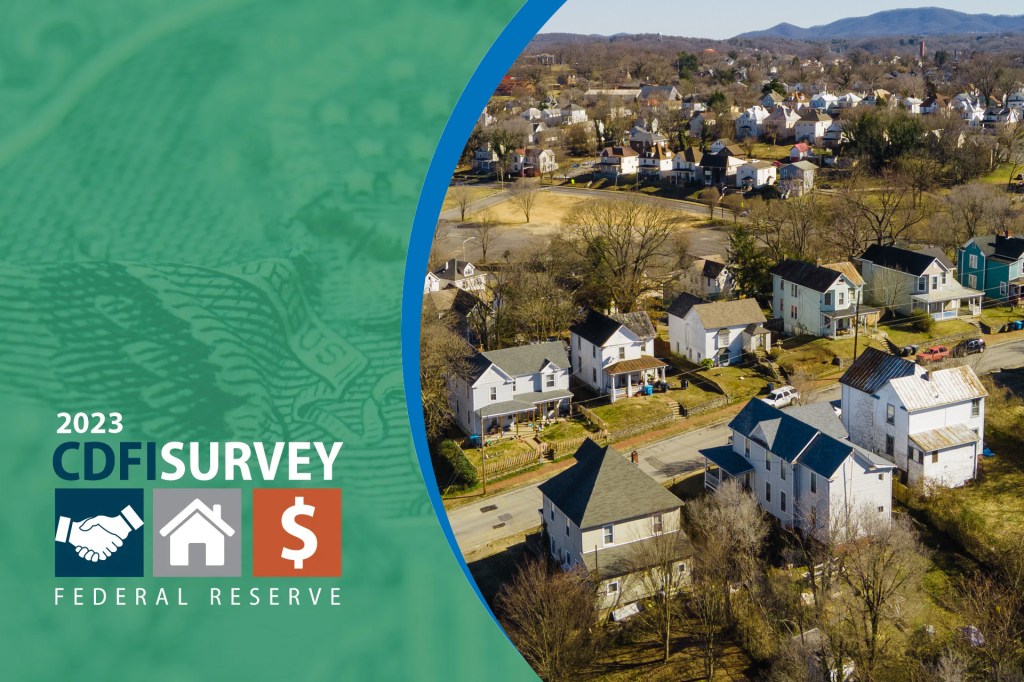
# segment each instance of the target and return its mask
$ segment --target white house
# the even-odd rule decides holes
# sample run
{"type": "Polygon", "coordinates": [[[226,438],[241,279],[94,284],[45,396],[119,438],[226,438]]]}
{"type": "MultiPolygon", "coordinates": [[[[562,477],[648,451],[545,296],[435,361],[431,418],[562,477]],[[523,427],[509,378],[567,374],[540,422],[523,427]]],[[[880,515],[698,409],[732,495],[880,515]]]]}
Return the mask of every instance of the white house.
{"type": "Polygon", "coordinates": [[[868,347],[840,378],[841,389],[842,420],[854,443],[883,457],[895,464],[904,483],[912,485],[956,487],[974,478],[977,470],[977,460],[984,447],[984,404],[987,393],[972,368],[965,366],[930,371],[914,362],[868,347]]]}
{"type": "Polygon", "coordinates": [[[639,154],[630,147],[613,146],[615,147],[605,147],[601,152],[597,173],[611,177],[636,174],[639,169],[639,154]]]}
{"type": "Polygon", "coordinates": [[[743,111],[737,118],[735,122],[735,126],[737,138],[741,139],[747,137],[760,138],[764,133],[764,121],[770,117],[769,111],[760,105],[756,105],[743,111]]]}
{"type": "Polygon", "coordinates": [[[570,350],[573,374],[580,381],[599,393],[608,395],[613,403],[620,397],[631,397],[641,390],[643,386],[658,380],[664,381],[667,364],[653,357],[655,330],[646,312],[619,313],[607,315],[591,310],[585,319],[570,329],[570,350]]]}
{"type": "Polygon", "coordinates": [[[663,145],[659,145],[649,149],[641,154],[639,158],[639,172],[642,177],[656,178],[658,179],[671,177],[673,167],[673,152],[663,145]]]}
{"type": "Polygon", "coordinates": [[[785,140],[793,138],[795,134],[795,126],[800,117],[800,113],[795,109],[791,107],[782,105],[778,105],[771,112],[763,124],[765,136],[773,136],[778,140],[785,140]]]}
{"type": "Polygon", "coordinates": [[[1017,90],[1007,95],[1005,104],[1009,108],[1020,110],[1024,110],[1024,91],[1017,90]]]}
{"type": "Polygon", "coordinates": [[[487,173],[495,171],[499,162],[499,156],[491,147],[488,142],[474,151],[474,156],[470,167],[475,171],[487,173]]]}
{"type": "Polygon", "coordinates": [[[455,376],[448,378],[449,402],[458,424],[467,434],[498,433],[516,428],[520,423],[543,419],[552,419],[568,413],[572,395],[569,389],[570,363],[562,342],[546,342],[530,345],[476,353],[468,361],[469,371],[466,377],[455,376]]]}
{"type": "Polygon", "coordinates": [[[470,291],[486,291],[488,282],[488,275],[478,271],[472,263],[454,258],[447,261],[442,268],[435,270],[433,274],[439,279],[439,288],[443,289],[450,284],[458,288],[470,291]]]}
{"type": "Polygon", "coordinates": [[[821,144],[824,138],[825,133],[831,124],[833,119],[828,115],[820,111],[809,108],[803,112],[799,121],[797,121],[794,127],[794,133],[797,141],[801,141],[808,142],[813,145],[821,144]]]}
{"type": "Polygon", "coordinates": [[[902,107],[912,114],[917,115],[922,114],[921,107],[924,101],[913,96],[902,99],[901,103],[902,107]]]}
{"type": "Polygon", "coordinates": [[[980,315],[983,292],[962,286],[955,278],[953,265],[942,255],[923,251],[912,251],[893,246],[881,246],[873,243],[860,258],[862,276],[866,284],[866,297],[871,303],[893,309],[907,316],[917,310],[924,310],[937,321],[956,318],[960,314],[975,316],[980,315]]]}
{"type": "Polygon", "coordinates": [[[770,332],[763,326],[766,319],[755,299],[709,302],[685,291],[679,295],[668,308],[669,338],[671,351],[698,364],[709,357],[716,366],[724,366],[738,361],[746,354],[770,348],[770,332]]]}
{"type": "Polygon", "coordinates": [[[786,197],[800,197],[814,189],[814,178],[817,168],[814,164],[808,161],[798,161],[793,163],[782,165],[779,170],[779,190],[786,197]]]}
{"type": "Polygon", "coordinates": [[[696,258],[681,274],[680,281],[684,283],[686,291],[698,292],[701,297],[710,300],[715,300],[730,295],[735,288],[735,279],[731,270],[720,255],[715,254],[702,258],[696,258]]]}
{"type": "Polygon", "coordinates": [[[834,120],[826,129],[822,139],[823,144],[829,147],[835,147],[847,141],[848,137],[845,131],[844,125],[841,120],[834,120]]]}
{"type": "Polygon", "coordinates": [[[162,537],[170,537],[169,562],[171,566],[190,566],[190,545],[201,545],[204,550],[203,566],[225,566],[225,538],[233,536],[236,530],[230,527],[222,518],[222,508],[219,503],[209,507],[200,499],[196,498],[164,525],[159,532],[162,537]]]}
{"type": "Polygon", "coordinates": [[[588,574],[597,591],[601,610],[622,609],[650,595],[648,582],[635,576],[644,556],[661,556],[666,549],[679,556],[672,564],[672,569],[684,574],[675,584],[682,586],[687,583],[692,547],[681,529],[682,501],[609,446],[600,446],[588,438],[576,452],[574,465],[538,486],[542,496],[541,514],[550,556],[566,570],[580,570],[588,574]],[[644,547],[659,542],[657,552],[644,547]]]}
{"type": "Polygon", "coordinates": [[[709,146],[708,151],[711,154],[718,154],[734,145],[733,141],[727,138],[720,138],[716,140],[709,146]]]}
{"type": "Polygon", "coordinates": [[[863,329],[878,320],[880,310],[856,303],[862,302],[864,281],[851,263],[819,265],[797,260],[783,260],[772,269],[773,293],[773,317],[783,320],[783,333],[796,335],[803,334],[832,338],[852,333],[856,317],[863,329]]]}
{"type": "Polygon", "coordinates": [[[705,486],[713,490],[728,479],[737,479],[750,490],[763,510],[777,519],[784,527],[799,529],[822,538],[829,533],[836,533],[841,540],[861,533],[855,522],[863,514],[879,515],[887,521],[891,518],[893,464],[857,446],[847,438],[846,430],[829,403],[819,403],[779,410],[754,397],[729,424],[731,444],[699,450],[705,458],[705,486]]]}
{"type": "Polygon", "coordinates": [[[543,113],[539,108],[531,107],[519,114],[520,118],[527,121],[539,121],[543,119],[543,113]]]}
{"type": "Polygon", "coordinates": [[[568,125],[587,122],[588,118],[586,110],[582,107],[576,104],[570,104],[560,110],[561,124],[568,125]]]}
{"type": "Polygon", "coordinates": [[[775,183],[777,176],[778,169],[775,165],[767,161],[755,160],[751,160],[738,167],[736,174],[736,187],[744,189],[758,189],[775,183]]]}
{"type": "Polygon", "coordinates": [[[817,93],[810,98],[809,103],[809,107],[823,112],[833,108],[836,104],[838,97],[823,91],[817,93]]]}
{"type": "Polygon", "coordinates": [[[432,292],[437,292],[441,290],[441,281],[439,277],[432,272],[428,272],[425,277],[424,288],[423,292],[425,295],[432,292]]]}
{"type": "Polygon", "coordinates": [[[696,147],[689,147],[676,153],[672,161],[672,170],[668,179],[675,184],[694,184],[703,181],[703,172],[700,167],[703,156],[702,152],[696,147]]]}
{"type": "Polygon", "coordinates": [[[531,177],[557,170],[557,165],[554,152],[550,149],[530,148],[516,150],[512,157],[512,173],[531,177]]]}
{"type": "Polygon", "coordinates": [[[1021,121],[1021,110],[1006,107],[994,106],[985,109],[982,119],[982,127],[988,131],[994,131],[1005,126],[1011,126],[1021,121]]]}

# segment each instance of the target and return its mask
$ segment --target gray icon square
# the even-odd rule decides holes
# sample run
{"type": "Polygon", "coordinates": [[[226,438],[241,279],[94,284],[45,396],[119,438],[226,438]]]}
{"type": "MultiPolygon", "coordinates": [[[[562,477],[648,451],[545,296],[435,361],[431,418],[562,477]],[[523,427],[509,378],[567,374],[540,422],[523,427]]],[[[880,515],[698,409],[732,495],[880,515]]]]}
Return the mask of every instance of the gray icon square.
{"type": "Polygon", "coordinates": [[[153,554],[152,575],[159,577],[237,577],[241,575],[241,490],[232,488],[219,489],[154,489],[153,494],[153,554]]]}

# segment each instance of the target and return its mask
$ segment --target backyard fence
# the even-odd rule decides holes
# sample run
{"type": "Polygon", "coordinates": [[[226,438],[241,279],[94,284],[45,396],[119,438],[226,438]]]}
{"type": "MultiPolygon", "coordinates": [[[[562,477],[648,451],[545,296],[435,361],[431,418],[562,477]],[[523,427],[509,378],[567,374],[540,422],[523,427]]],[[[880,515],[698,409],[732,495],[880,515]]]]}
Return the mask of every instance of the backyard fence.
{"type": "Polygon", "coordinates": [[[539,451],[532,449],[528,452],[522,452],[505,455],[500,455],[493,457],[487,457],[484,461],[484,470],[487,478],[491,478],[513,472],[517,470],[529,467],[539,463],[541,455],[539,451]]]}
{"type": "MultiPolygon", "coordinates": [[[[588,437],[584,436],[575,438],[553,441],[545,444],[547,449],[546,452],[553,460],[557,460],[568,455],[575,453],[578,449],[588,437]]],[[[592,438],[597,441],[600,437],[595,433],[592,438]]]]}
{"type": "Polygon", "coordinates": [[[607,424],[591,410],[575,402],[574,405],[580,414],[587,420],[603,431],[607,431],[607,424]]]}

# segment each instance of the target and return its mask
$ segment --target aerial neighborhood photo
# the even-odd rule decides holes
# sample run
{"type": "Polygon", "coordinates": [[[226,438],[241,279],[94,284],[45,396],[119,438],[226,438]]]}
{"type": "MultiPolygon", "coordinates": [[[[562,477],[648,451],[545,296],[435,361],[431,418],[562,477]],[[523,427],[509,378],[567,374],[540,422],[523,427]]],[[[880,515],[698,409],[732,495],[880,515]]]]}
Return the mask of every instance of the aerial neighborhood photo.
{"type": "Polygon", "coordinates": [[[421,327],[421,397],[436,482],[456,539],[478,589],[512,642],[543,680],[744,680],[856,682],[1022,682],[1024,673],[1024,6],[998,0],[945,9],[894,4],[713,7],[654,0],[623,6],[603,0],[569,0],[516,59],[483,108],[450,179],[424,279],[421,327]]]}

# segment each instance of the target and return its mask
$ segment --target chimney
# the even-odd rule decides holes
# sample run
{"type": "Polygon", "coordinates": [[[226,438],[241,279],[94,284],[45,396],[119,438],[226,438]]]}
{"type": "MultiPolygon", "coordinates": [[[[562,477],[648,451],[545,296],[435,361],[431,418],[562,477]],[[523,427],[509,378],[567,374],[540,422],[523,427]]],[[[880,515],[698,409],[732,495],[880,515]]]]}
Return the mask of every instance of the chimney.
{"type": "Polygon", "coordinates": [[[928,381],[930,381],[930,372],[929,370],[925,370],[921,376],[923,380],[928,381]]]}
{"type": "Polygon", "coordinates": [[[212,508],[214,516],[221,519],[222,513],[222,506],[219,504],[214,504],[212,508]]]}

